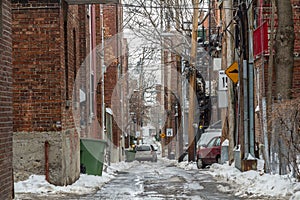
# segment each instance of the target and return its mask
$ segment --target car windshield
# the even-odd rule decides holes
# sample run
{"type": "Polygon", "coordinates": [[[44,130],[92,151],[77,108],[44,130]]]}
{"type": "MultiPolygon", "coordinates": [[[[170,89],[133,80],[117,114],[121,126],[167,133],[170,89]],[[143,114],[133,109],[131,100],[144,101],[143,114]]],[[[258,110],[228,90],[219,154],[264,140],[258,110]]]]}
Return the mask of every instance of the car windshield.
{"type": "Polygon", "coordinates": [[[210,140],[214,137],[222,135],[221,134],[221,132],[206,132],[208,133],[203,133],[200,138],[198,142],[198,146],[202,146],[207,145],[210,140]]]}
{"type": "Polygon", "coordinates": [[[208,144],[207,147],[220,146],[221,139],[219,138],[221,137],[215,137],[217,138],[213,138],[208,144]]]}
{"type": "Polygon", "coordinates": [[[136,151],[151,151],[151,150],[150,146],[144,146],[146,145],[142,146],[138,146],[136,147],[136,151]]]}

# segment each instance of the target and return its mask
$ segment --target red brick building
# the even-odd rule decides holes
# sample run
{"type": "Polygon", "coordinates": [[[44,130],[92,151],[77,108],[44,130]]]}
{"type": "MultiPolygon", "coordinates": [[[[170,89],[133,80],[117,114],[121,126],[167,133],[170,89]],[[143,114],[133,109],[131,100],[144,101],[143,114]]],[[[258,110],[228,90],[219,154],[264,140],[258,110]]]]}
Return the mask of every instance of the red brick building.
{"type": "MultiPolygon", "coordinates": [[[[248,9],[253,9],[253,26],[249,23],[249,29],[253,29],[253,43],[254,65],[253,74],[254,78],[253,83],[254,90],[253,94],[254,98],[254,106],[248,106],[249,109],[248,116],[244,115],[244,90],[242,78],[243,71],[243,67],[240,66],[239,71],[239,82],[238,87],[232,87],[231,83],[229,87],[235,90],[228,90],[229,101],[230,103],[233,97],[235,101],[235,110],[239,112],[235,115],[235,119],[238,118],[238,127],[231,128],[227,126],[223,127],[223,134],[234,129],[239,130],[235,133],[239,136],[234,138],[234,139],[237,144],[241,144],[241,152],[243,157],[244,145],[244,135],[252,133],[252,124],[250,125],[250,120],[244,120],[244,116],[251,120],[254,115],[254,132],[255,136],[252,145],[253,149],[257,150],[258,144],[264,144],[263,131],[267,129],[267,124],[271,124],[265,116],[267,115],[266,110],[267,105],[272,105],[265,101],[268,95],[269,85],[274,90],[276,85],[275,80],[275,71],[273,68],[273,80],[269,81],[270,74],[268,74],[268,69],[270,61],[270,33],[275,32],[278,25],[278,21],[275,8],[275,14],[272,13],[272,8],[271,1],[267,0],[257,0],[252,2],[248,9]],[[248,130],[244,129],[244,121],[249,121],[247,126],[248,130]],[[272,17],[274,21],[274,30],[271,26],[272,17]],[[240,95],[239,97],[236,89],[239,89],[240,95]]],[[[241,39],[232,34],[236,31],[242,32],[236,12],[243,6],[239,7],[241,2],[235,0],[231,2],[230,1],[218,1],[218,5],[222,10],[221,14],[223,27],[222,50],[224,50],[222,57],[222,66],[224,70],[231,65],[226,61],[230,60],[231,63],[242,60],[240,54],[235,52],[241,52],[241,44],[241,39]],[[233,10],[229,12],[229,9],[226,10],[225,6],[233,6],[233,10]]],[[[294,48],[293,88],[293,98],[299,98],[300,63],[299,54],[300,48],[299,44],[300,40],[299,35],[300,28],[299,13],[299,0],[291,0],[294,18],[295,43],[294,48]]],[[[228,104],[230,111],[234,110],[232,104],[228,104]]],[[[243,36],[248,39],[248,29],[243,36]]],[[[275,100],[273,92],[272,101],[275,100]]],[[[248,51],[245,55],[248,56],[248,51]]]]}
{"type": "Polygon", "coordinates": [[[42,1],[34,0],[30,1],[24,0],[12,0],[12,20],[13,56],[13,100],[14,116],[13,121],[14,143],[14,164],[15,180],[21,180],[26,178],[31,174],[44,174],[49,182],[58,185],[63,185],[70,184],[77,180],[80,174],[79,159],[79,135],[75,128],[72,114],[71,103],[74,79],[80,64],[80,58],[85,57],[81,51],[80,42],[85,39],[80,32],[85,31],[85,27],[80,27],[80,15],[85,15],[84,7],[80,7],[76,5],[69,5],[65,2],[56,0],[42,1]]]}
{"type": "MultiPolygon", "coordinates": [[[[65,185],[70,184],[77,180],[80,174],[80,148],[79,141],[80,137],[97,139],[101,139],[101,128],[98,124],[97,118],[101,124],[102,101],[101,81],[101,56],[100,56],[102,37],[106,40],[112,38],[114,42],[105,48],[105,64],[107,68],[105,75],[105,106],[110,109],[112,102],[112,94],[118,78],[126,65],[122,65],[122,38],[114,37],[121,30],[122,16],[122,9],[118,5],[74,5],[68,1],[48,0],[44,1],[34,0],[12,0],[13,74],[13,95],[14,121],[13,125],[14,139],[13,145],[14,153],[14,165],[15,181],[26,179],[30,174],[44,174],[49,182],[58,185],[65,185]],[[100,9],[103,6],[103,25],[100,9]],[[102,27],[105,35],[102,36],[102,27]],[[75,81],[80,83],[75,85],[75,81]]],[[[112,121],[109,141],[113,141],[111,148],[111,161],[119,161],[122,155],[121,148],[121,132],[116,123],[112,121]]]]}
{"type": "MultiPolygon", "coordinates": [[[[120,77],[125,74],[128,68],[126,57],[127,46],[126,41],[124,41],[121,34],[122,30],[123,15],[123,11],[122,7],[117,4],[112,5],[103,5],[104,27],[104,37],[105,63],[106,71],[104,74],[104,98],[105,107],[109,109],[113,107],[126,107],[123,102],[120,101],[121,94],[118,94],[118,98],[112,96],[117,86],[117,83],[120,77]]],[[[117,124],[116,119],[111,122],[111,124],[107,124],[106,131],[107,129],[106,135],[108,138],[108,140],[112,142],[110,146],[111,157],[111,162],[118,162],[124,158],[124,153],[122,150],[122,145],[124,145],[124,137],[120,137],[122,136],[121,123],[117,124]]],[[[100,97],[101,93],[102,84],[100,81],[98,84],[98,91],[97,102],[98,114],[102,113],[102,98],[100,97]]],[[[114,116],[120,118],[120,116],[125,117],[125,109],[122,114],[120,108],[119,113],[113,113],[114,116]]],[[[97,45],[100,45],[102,41],[100,37],[97,37],[97,45]]],[[[97,22],[97,27],[100,27],[101,31],[101,24],[97,22]]],[[[101,122],[102,118],[103,117],[99,116],[98,118],[101,122]]],[[[102,34],[99,32],[99,36],[102,34]]],[[[127,120],[124,118],[125,122],[127,120]]]]}
{"type": "Polygon", "coordinates": [[[2,0],[0,3],[0,68],[0,176],[1,174],[0,183],[0,195],[1,199],[13,199],[13,180],[12,157],[13,152],[12,147],[12,138],[13,134],[12,127],[12,64],[11,55],[12,51],[11,42],[12,42],[11,35],[11,1],[7,0],[2,0]]]}
{"type": "MultiPolygon", "coordinates": [[[[266,1],[254,1],[256,17],[254,21],[256,25],[254,32],[256,31],[260,31],[259,35],[258,40],[254,40],[254,47],[264,45],[265,50],[255,56],[255,62],[254,62],[256,77],[259,79],[255,80],[256,95],[255,96],[256,108],[260,108],[259,112],[256,113],[255,124],[256,138],[256,142],[263,143],[263,134],[262,127],[263,121],[262,111],[263,107],[262,102],[262,98],[267,98],[268,86],[271,83],[268,83],[268,73],[270,49],[270,37],[272,9],[271,4],[266,1]],[[263,23],[267,26],[265,30],[262,29],[263,23]],[[261,34],[265,32],[265,35],[261,34]]],[[[294,17],[295,43],[294,48],[294,66],[293,87],[292,89],[294,98],[299,98],[300,94],[300,33],[300,14],[299,10],[300,0],[291,0],[292,4],[294,17]]],[[[276,30],[277,24],[277,20],[275,15],[275,21],[274,26],[276,30]]],[[[272,83],[273,87],[273,91],[275,84],[274,79],[272,83]]]]}

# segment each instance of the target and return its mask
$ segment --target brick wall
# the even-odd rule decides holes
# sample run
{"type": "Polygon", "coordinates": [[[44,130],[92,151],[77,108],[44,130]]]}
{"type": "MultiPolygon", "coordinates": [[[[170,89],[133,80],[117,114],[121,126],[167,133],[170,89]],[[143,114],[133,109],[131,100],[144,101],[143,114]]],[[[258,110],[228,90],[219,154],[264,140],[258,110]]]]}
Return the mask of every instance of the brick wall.
{"type": "MultiPolygon", "coordinates": [[[[105,91],[104,90],[105,100],[105,106],[111,108],[113,104],[120,104],[119,99],[115,99],[112,95],[115,87],[118,80],[118,65],[121,61],[119,57],[121,54],[121,43],[120,45],[121,38],[116,37],[120,30],[121,16],[121,8],[114,5],[103,5],[104,25],[105,28],[104,37],[106,41],[110,40],[109,47],[105,47],[105,65],[107,66],[107,70],[104,76],[105,81],[104,85],[105,91]]],[[[121,130],[115,121],[113,121],[112,130],[113,134],[112,141],[115,147],[120,147],[120,142],[119,144],[120,138],[121,130]]],[[[98,92],[97,97],[97,109],[98,113],[102,113],[101,83],[98,83],[98,89],[97,87],[98,92]]],[[[101,45],[101,24],[99,19],[96,25],[98,31],[96,39],[97,45],[101,45]]],[[[96,7],[97,13],[100,13],[100,7],[96,7]]],[[[101,116],[97,119],[101,122],[101,116]]],[[[97,18],[100,19],[100,16],[97,18]]]]}
{"type": "Polygon", "coordinates": [[[300,96],[300,10],[299,8],[300,4],[300,0],[293,0],[293,4],[294,20],[295,39],[295,44],[294,48],[295,56],[296,56],[294,62],[294,72],[293,87],[293,96],[299,98],[300,96]]]}
{"type": "Polygon", "coordinates": [[[52,131],[56,130],[56,123],[61,121],[61,107],[63,93],[61,91],[64,83],[62,83],[64,71],[61,67],[61,60],[63,55],[60,49],[60,44],[63,43],[60,33],[60,9],[57,8],[58,4],[54,5],[48,9],[41,10],[37,9],[19,10],[19,5],[13,3],[13,39],[14,93],[14,131],[52,131]]]}
{"type": "Polygon", "coordinates": [[[300,96],[300,57],[296,58],[295,57],[294,64],[294,69],[293,76],[294,74],[293,78],[294,76],[293,83],[293,96],[297,98],[299,98],[300,96]]]}
{"type": "Polygon", "coordinates": [[[294,17],[294,21],[295,37],[295,53],[296,51],[299,55],[300,53],[300,7],[299,9],[300,4],[300,0],[292,0],[293,4],[292,2],[293,7],[294,17]]]}
{"type": "MultiPolygon", "coordinates": [[[[260,103],[259,107],[261,112],[257,112],[255,116],[255,126],[256,142],[263,143],[262,122],[262,97],[267,97],[268,77],[268,64],[269,56],[259,57],[255,62],[255,67],[258,72],[259,76],[259,81],[255,81],[255,88],[260,90],[254,92],[260,94],[259,98],[255,95],[255,108],[258,102],[260,103]],[[259,85],[256,84],[259,83],[259,85]]],[[[293,98],[300,98],[300,56],[296,56],[300,54],[300,11],[299,7],[300,5],[300,0],[292,0],[293,9],[294,15],[294,20],[295,40],[294,53],[295,51],[293,82],[293,98]]],[[[265,7],[263,11],[265,20],[270,20],[269,12],[270,8],[265,7]]],[[[272,85],[276,84],[273,79],[272,85]]],[[[269,25],[270,27],[270,23],[268,21],[269,25]]],[[[274,74],[276,72],[273,72],[273,76],[274,74]]],[[[273,93],[274,95],[274,90],[273,93]]]]}
{"type": "Polygon", "coordinates": [[[0,3],[2,10],[0,13],[0,53],[0,118],[0,195],[1,199],[12,199],[13,195],[13,190],[12,155],[12,82],[11,47],[11,41],[12,43],[11,34],[11,0],[2,0],[0,3]]]}
{"type": "Polygon", "coordinates": [[[73,86],[75,74],[79,67],[80,59],[78,6],[69,6],[57,0],[41,1],[34,0],[30,1],[22,0],[13,0],[12,9],[13,7],[13,24],[12,28],[13,36],[13,90],[14,94],[13,98],[14,118],[13,128],[14,132],[14,158],[15,180],[21,180],[26,178],[31,174],[49,174],[49,182],[59,185],[64,185],[72,183],[79,178],[79,137],[74,126],[71,104],[73,86]],[[45,142],[49,142],[49,160],[46,161],[44,157],[45,151],[45,142]],[[45,162],[49,163],[49,172],[45,171],[45,162]]]}

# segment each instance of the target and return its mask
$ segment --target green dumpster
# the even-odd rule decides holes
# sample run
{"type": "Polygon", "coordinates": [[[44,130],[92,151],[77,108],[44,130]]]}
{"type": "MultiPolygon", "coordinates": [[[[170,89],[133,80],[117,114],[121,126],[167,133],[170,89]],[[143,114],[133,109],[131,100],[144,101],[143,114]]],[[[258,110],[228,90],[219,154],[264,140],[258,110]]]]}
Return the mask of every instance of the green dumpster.
{"type": "Polygon", "coordinates": [[[126,150],[125,152],[126,158],[126,162],[130,162],[135,160],[135,153],[137,153],[133,150],[126,150]]]}
{"type": "Polygon", "coordinates": [[[85,173],[91,175],[97,175],[101,176],[102,174],[104,159],[104,154],[107,143],[106,141],[97,139],[91,139],[84,138],[80,139],[80,165],[81,173],[85,173]]]}

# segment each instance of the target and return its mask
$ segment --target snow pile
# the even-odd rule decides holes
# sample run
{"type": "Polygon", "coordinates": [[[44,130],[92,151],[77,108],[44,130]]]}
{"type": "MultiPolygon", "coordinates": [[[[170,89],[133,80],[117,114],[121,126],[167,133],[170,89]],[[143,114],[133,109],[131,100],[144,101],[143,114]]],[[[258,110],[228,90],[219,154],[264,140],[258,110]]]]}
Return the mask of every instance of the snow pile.
{"type": "MultiPolygon", "coordinates": [[[[241,172],[233,166],[230,166],[226,164],[222,165],[218,164],[213,164],[210,168],[210,172],[215,178],[227,181],[230,184],[235,188],[235,195],[243,197],[244,196],[250,195],[253,197],[267,196],[274,197],[287,197],[292,196],[291,199],[298,199],[295,192],[300,189],[300,183],[298,183],[293,179],[286,175],[285,176],[265,174],[260,173],[257,171],[250,170],[252,171],[241,172]]],[[[297,196],[300,197],[300,192],[297,196]]]]}
{"type": "Polygon", "coordinates": [[[169,165],[173,165],[182,169],[187,170],[185,171],[194,170],[198,170],[196,163],[191,161],[192,162],[189,162],[186,160],[182,162],[178,162],[177,160],[169,160],[171,159],[161,157],[160,159],[164,161],[165,163],[169,163],[169,165]]]}
{"type": "Polygon", "coordinates": [[[76,182],[71,185],[63,186],[56,186],[47,182],[44,175],[31,175],[27,180],[14,183],[14,188],[17,195],[23,193],[34,193],[42,195],[55,194],[66,194],[70,193],[82,195],[83,194],[87,194],[95,192],[100,188],[106,183],[116,176],[116,171],[127,169],[131,167],[137,162],[130,162],[132,163],[124,162],[118,162],[120,163],[115,163],[108,167],[107,172],[103,172],[101,176],[97,176],[84,174],[80,174],[80,178],[76,182]]]}
{"type": "Polygon", "coordinates": [[[15,183],[15,191],[18,193],[29,193],[46,194],[44,195],[51,194],[72,193],[81,194],[85,194],[93,192],[100,188],[103,184],[109,181],[114,176],[106,174],[102,176],[95,176],[91,175],[81,174],[79,179],[74,183],[72,185],[64,186],[56,186],[47,182],[44,175],[31,175],[27,180],[15,183]]]}
{"type": "Polygon", "coordinates": [[[190,170],[197,169],[196,163],[194,162],[179,162],[181,163],[177,163],[177,167],[179,167],[186,170],[190,170]]]}

